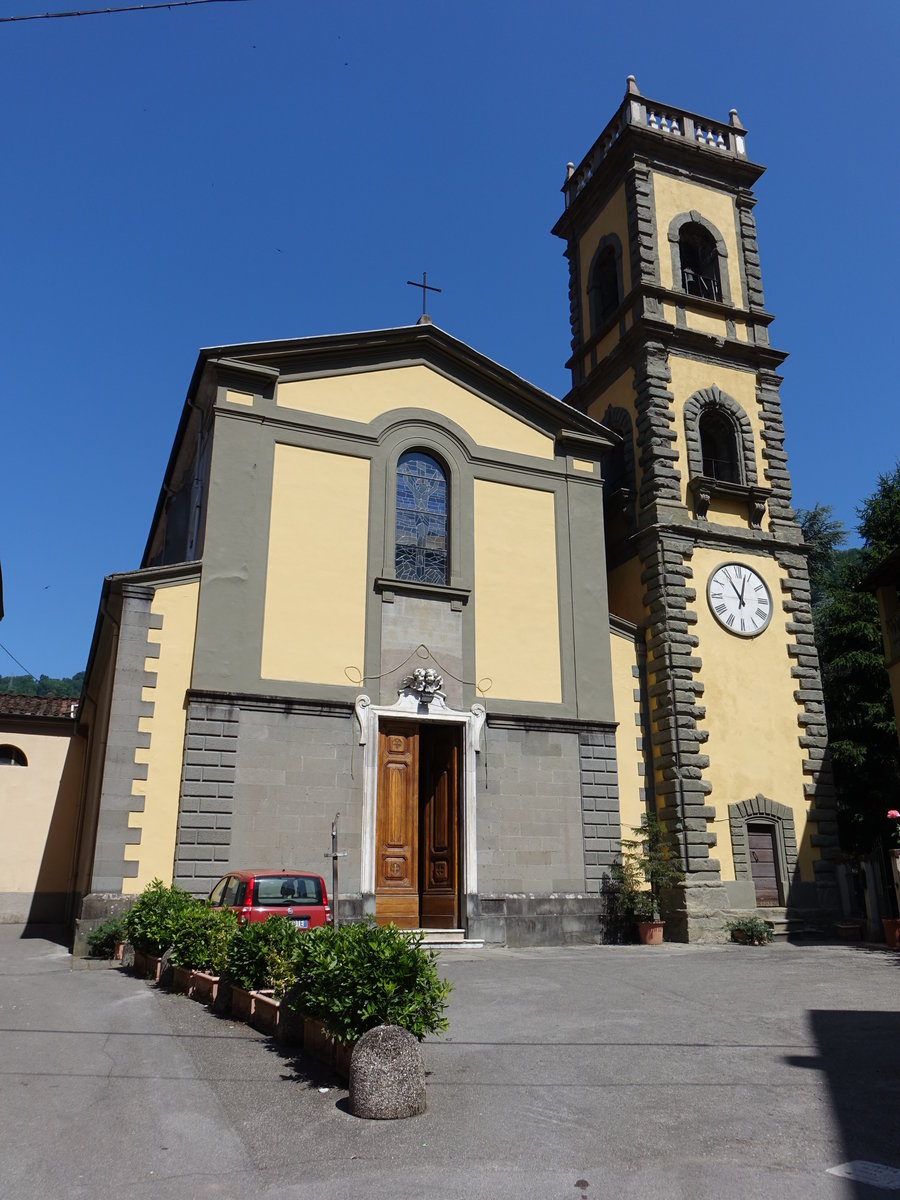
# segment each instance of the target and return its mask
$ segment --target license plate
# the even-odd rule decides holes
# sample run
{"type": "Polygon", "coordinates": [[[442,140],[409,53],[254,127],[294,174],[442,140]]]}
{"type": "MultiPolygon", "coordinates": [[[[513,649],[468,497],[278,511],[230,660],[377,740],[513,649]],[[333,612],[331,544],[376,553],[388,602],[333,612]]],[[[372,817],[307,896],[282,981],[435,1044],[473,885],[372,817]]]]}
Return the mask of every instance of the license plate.
{"type": "Polygon", "coordinates": [[[308,928],[309,922],[309,918],[301,918],[297,919],[293,919],[292,923],[295,927],[302,928],[308,928]]]}

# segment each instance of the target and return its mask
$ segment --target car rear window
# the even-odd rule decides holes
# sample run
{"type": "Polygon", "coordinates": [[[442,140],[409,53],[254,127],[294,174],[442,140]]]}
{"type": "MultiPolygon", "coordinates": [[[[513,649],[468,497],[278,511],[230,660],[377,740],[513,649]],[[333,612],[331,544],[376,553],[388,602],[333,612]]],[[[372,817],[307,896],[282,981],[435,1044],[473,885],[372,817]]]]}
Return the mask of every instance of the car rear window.
{"type": "Polygon", "coordinates": [[[298,876],[289,875],[285,876],[257,878],[254,885],[253,906],[275,907],[307,903],[322,904],[321,884],[318,878],[311,876],[298,876]]]}

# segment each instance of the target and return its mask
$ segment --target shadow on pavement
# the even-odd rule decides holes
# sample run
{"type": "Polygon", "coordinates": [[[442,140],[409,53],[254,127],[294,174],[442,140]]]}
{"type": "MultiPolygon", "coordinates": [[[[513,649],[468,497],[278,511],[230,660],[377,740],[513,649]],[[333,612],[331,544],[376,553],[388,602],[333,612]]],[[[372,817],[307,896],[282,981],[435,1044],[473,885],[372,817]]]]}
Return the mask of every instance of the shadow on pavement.
{"type": "MultiPolygon", "coordinates": [[[[809,1010],[808,1019],[818,1050],[818,1056],[787,1056],[785,1062],[798,1068],[823,1071],[828,1084],[831,1107],[843,1142],[845,1162],[862,1161],[896,1169],[900,1185],[900,1013],[866,1010],[809,1010]]],[[[886,1192],[869,1184],[847,1180],[847,1195],[869,1200],[886,1192]]]]}
{"type": "Polygon", "coordinates": [[[346,1089],[346,1084],[331,1067],[310,1056],[304,1054],[302,1048],[292,1045],[286,1045],[270,1038],[263,1044],[266,1051],[280,1059],[284,1068],[281,1079],[285,1081],[295,1082],[309,1089],[346,1089]]]}
{"type": "Polygon", "coordinates": [[[71,946],[71,939],[68,929],[65,925],[51,925],[34,922],[28,922],[23,927],[20,935],[21,939],[30,939],[41,940],[67,948],[71,946]]]}

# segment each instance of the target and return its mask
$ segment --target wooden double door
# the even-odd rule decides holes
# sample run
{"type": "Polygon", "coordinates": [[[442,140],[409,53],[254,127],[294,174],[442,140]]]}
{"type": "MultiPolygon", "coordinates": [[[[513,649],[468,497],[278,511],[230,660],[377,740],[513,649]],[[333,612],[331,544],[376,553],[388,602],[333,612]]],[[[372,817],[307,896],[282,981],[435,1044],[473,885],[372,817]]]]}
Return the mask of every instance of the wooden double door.
{"type": "Polygon", "coordinates": [[[376,919],[379,924],[394,923],[403,928],[458,928],[460,909],[460,776],[462,726],[427,722],[395,721],[381,723],[379,731],[376,812],[376,919]]]}

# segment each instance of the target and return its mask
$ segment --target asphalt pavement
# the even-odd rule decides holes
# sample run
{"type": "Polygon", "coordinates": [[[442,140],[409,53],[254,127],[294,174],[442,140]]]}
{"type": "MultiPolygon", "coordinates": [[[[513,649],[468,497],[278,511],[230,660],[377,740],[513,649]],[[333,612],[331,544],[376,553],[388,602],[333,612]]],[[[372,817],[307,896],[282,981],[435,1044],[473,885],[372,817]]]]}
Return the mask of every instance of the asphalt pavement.
{"type": "Polygon", "coordinates": [[[248,1028],[120,970],[74,970],[64,947],[0,925],[0,1198],[57,1196],[68,1200],[405,1200],[532,1200],[885,1200],[900,1189],[900,953],[860,945],[597,947],[443,952],[440,971],[453,982],[448,1035],[425,1042],[428,1111],[404,1122],[366,1122],[349,1115],[345,1091],[332,1075],[248,1028]],[[828,1173],[836,1168],[894,1189],[828,1173]]]}

